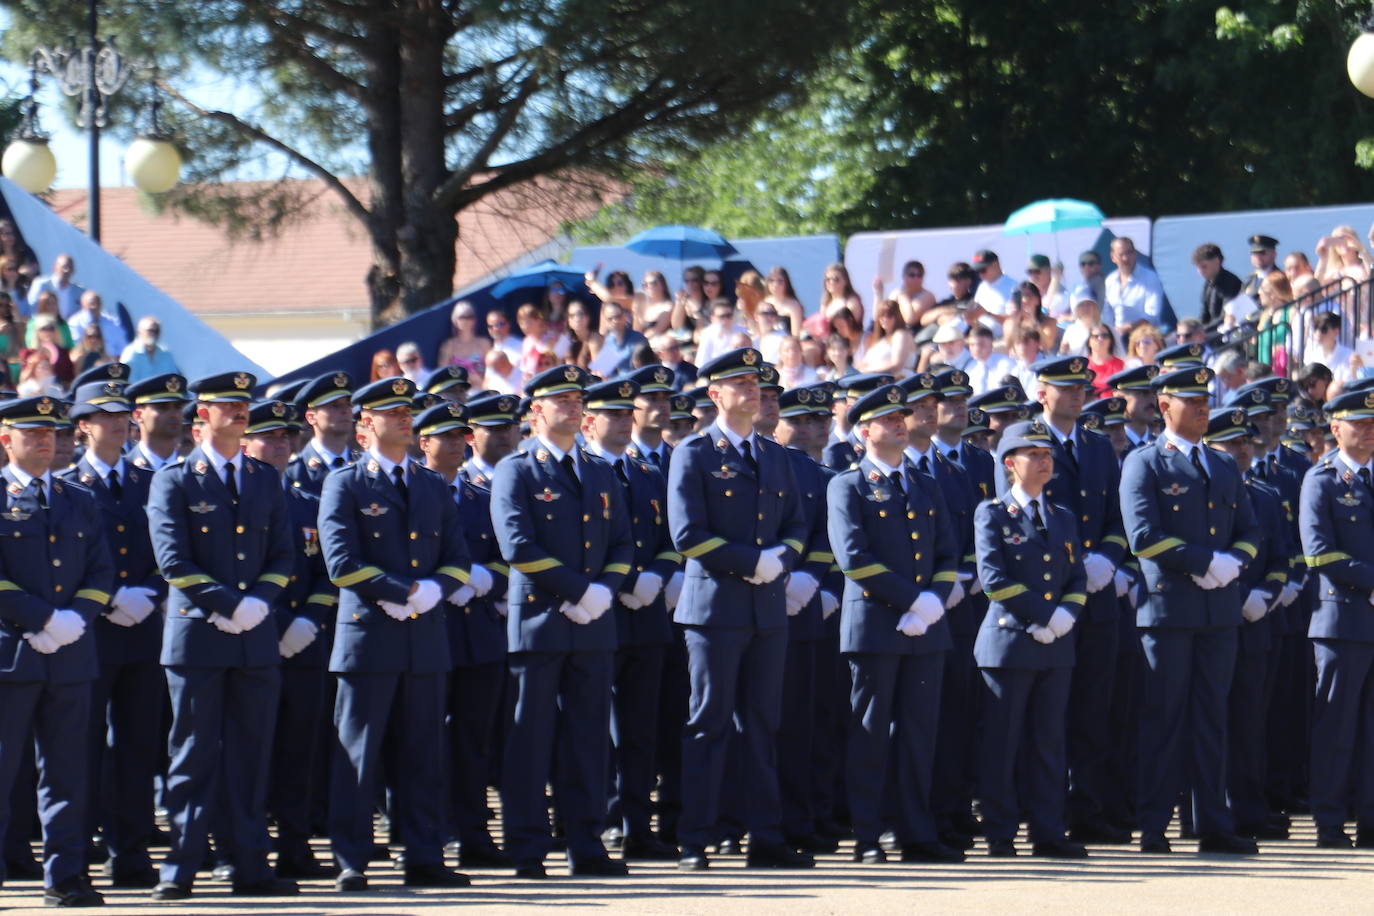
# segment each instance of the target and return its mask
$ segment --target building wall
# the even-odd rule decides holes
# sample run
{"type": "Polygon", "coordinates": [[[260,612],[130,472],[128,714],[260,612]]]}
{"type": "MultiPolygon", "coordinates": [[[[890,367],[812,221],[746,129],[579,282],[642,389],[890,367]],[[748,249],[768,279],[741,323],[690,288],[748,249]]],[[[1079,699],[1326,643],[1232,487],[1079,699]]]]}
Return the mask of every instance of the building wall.
{"type": "Polygon", "coordinates": [[[333,352],[365,336],[370,330],[367,309],[322,311],[322,312],[273,312],[197,313],[199,317],[229,340],[238,350],[273,374],[278,375],[333,352]]]}

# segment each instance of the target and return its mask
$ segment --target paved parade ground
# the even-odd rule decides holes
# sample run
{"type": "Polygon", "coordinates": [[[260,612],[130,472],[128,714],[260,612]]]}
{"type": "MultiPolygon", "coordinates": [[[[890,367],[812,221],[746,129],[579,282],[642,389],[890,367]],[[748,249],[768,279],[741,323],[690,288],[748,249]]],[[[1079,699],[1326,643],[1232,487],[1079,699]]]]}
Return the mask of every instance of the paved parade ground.
{"type": "MultiPolygon", "coordinates": [[[[1194,843],[1173,838],[1173,856],[1144,856],[1131,847],[1092,847],[1088,862],[1057,862],[1032,858],[1022,836],[1020,858],[989,860],[980,844],[964,865],[948,867],[892,864],[869,866],[850,863],[848,842],[836,855],[819,856],[815,871],[777,872],[744,869],[742,856],[716,857],[705,873],[683,874],[672,864],[632,864],[630,879],[567,879],[561,854],[548,860],[551,878],[543,882],[515,881],[508,870],[470,870],[474,886],[458,892],[404,889],[397,870],[383,865],[368,872],[374,891],[356,895],[334,894],[332,881],[306,881],[301,897],[270,901],[233,898],[226,884],[208,878],[196,883],[194,905],[153,904],[145,891],[110,891],[98,877],[95,884],[107,897],[106,915],[167,911],[191,914],[376,914],[380,916],[440,916],[552,906],[564,912],[613,909],[615,913],[743,915],[877,912],[1130,913],[1350,913],[1370,911],[1374,886],[1374,850],[1328,851],[1315,849],[1311,820],[1297,820],[1292,841],[1262,843],[1262,855],[1252,859],[1194,855],[1194,843]]],[[[0,890],[0,910],[14,914],[44,912],[38,882],[12,882],[0,890]]]]}

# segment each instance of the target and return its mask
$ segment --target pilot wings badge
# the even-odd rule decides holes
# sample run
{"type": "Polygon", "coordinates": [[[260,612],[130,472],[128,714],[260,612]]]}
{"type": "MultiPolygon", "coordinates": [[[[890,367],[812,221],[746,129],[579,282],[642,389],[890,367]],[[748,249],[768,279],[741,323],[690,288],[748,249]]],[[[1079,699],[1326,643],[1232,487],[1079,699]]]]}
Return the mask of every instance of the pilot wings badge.
{"type": "Polygon", "coordinates": [[[215,510],[217,506],[213,504],[209,504],[203,500],[197,504],[188,506],[189,511],[198,514],[206,514],[215,510]]]}
{"type": "Polygon", "coordinates": [[[390,510],[386,507],[381,506],[377,503],[372,503],[369,507],[359,510],[361,514],[367,517],[376,518],[387,513],[390,510]]]}

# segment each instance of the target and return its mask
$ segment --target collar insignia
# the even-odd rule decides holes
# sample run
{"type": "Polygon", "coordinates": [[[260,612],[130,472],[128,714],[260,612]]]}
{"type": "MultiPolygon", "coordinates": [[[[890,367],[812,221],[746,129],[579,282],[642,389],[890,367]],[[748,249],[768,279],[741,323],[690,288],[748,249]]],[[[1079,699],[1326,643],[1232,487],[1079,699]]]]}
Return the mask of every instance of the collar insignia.
{"type": "Polygon", "coordinates": [[[80,478],[81,482],[88,485],[93,483],[96,479],[95,474],[83,473],[80,478]]]}
{"type": "Polygon", "coordinates": [[[308,460],[307,465],[309,469],[315,470],[322,466],[322,462],[318,457],[313,457],[308,460]]]}
{"type": "Polygon", "coordinates": [[[377,474],[380,470],[380,464],[375,460],[370,460],[367,465],[367,471],[371,474],[377,474]]]}
{"type": "Polygon", "coordinates": [[[871,482],[876,482],[880,480],[882,475],[876,469],[872,469],[869,473],[868,477],[871,482]]]}
{"type": "Polygon", "coordinates": [[[1019,506],[1014,503],[1009,502],[1006,508],[1008,513],[1013,516],[1017,515],[1020,511],[1019,506]]]}
{"type": "Polygon", "coordinates": [[[209,467],[207,462],[203,460],[198,460],[192,470],[199,475],[203,475],[207,473],[209,467]]]}
{"type": "Polygon", "coordinates": [[[549,453],[545,449],[541,448],[536,451],[536,459],[541,462],[546,462],[549,457],[549,453]]]}

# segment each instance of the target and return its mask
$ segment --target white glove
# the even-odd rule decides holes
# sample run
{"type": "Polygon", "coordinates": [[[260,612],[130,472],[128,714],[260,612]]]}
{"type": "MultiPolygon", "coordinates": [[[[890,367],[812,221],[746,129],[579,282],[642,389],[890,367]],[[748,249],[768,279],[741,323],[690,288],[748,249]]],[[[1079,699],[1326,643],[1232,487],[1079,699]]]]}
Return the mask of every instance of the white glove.
{"type": "Polygon", "coordinates": [[[683,584],[684,576],[681,571],[675,571],[665,587],[665,600],[669,610],[675,609],[679,600],[683,584]]]}
{"type": "Polygon", "coordinates": [[[593,582],[586,589],[578,604],[588,615],[590,620],[599,619],[610,607],[613,597],[609,588],[602,584],[593,582]]]}
{"type": "Polygon", "coordinates": [[[231,635],[241,635],[244,631],[241,627],[232,620],[217,613],[212,613],[207,621],[224,633],[231,635]]]}
{"type": "Polygon", "coordinates": [[[252,596],[246,596],[241,598],[232,615],[233,622],[245,632],[254,628],[267,618],[269,611],[268,605],[260,599],[252,596]]]}
{"type": "Polygon", "coordinates": [[[800,570],[794,570],[788,577],[785,588],[789,598],[795,597],[803,607],[811,601],[819,587],[819,582],[810,573],[800,570]]]}
{"type": "Polygon", "coordinates": [[[591,623],[593,619],[586,609],[579,604],[575,604],[564,601],[560,608],[560,612],[562,613],[575,624],[584,625],[591,623]]]}
{"type": "Polygon", "coordinates": [[[471,587],[476,597],[482,597],[489,593],[493,585],[494,580],[489,570],[481,564],[473,563],[470,568],[467,586],[471,587]]]}
{"type": "Polygon", "coordinates": [[[949,609],[959,604],[965,598],[965,589],[962,583],[956,579],[952,586],[950,593],[946,598],[943,605],[945,609],[949,609]]]}
{"type": "Polygon", "coordinates": [[[928,628],[915,611],[908,611],[901,616],[897,625],[896,629],[904,635],[911,637],[924,636],[928,628]]]}
{"type": "Polygon", "coordinates": [[[840,603],[838,598],[831,591],[821,590],[820,595],[821,599],[822,619],[827,620],[839,607],[840,603]]]}
{"type": "Polygon", "coordinates": [[[1117,598],[1125,597],[1130,590],[1133,580],[1131,574],[1123,568],[1119,568],[1114,575],[1114,582],[1117,598]]]}
{"type": "Polygon", "coordinates": [[[37,633],[25,633],[24,637],[33,649],[41,654],[49,655],[55,653],[61,647],[53,636],[43,630],[37,633]]]}
{"type": "Polygon", "coordinates": [[[1127,598],[1133,611],[1138,608],[1140,598],[1140,594],[1137,588],[1131,587],[1127,593],[1127,598]]]}
{"type": "MultiPolygon", "coordinates": [[[[1286,607],[1292,604],[1302,592],[1302,587],[1290,581],[1284,585],[1278,600],[1280,605],[1286,607]]],[[[1371,603],[1374,603],[1374,596],[1372,596],[1371,603]]]]}
{"type": "Polygon", "coordinates": [[[1043,627],[1037,624],[1032,624],[1027,627],[1027,633],[1039,643],[1043,645],[1048,645],[1054,642],[1056,637],[1053,631],[1046,627],[1043,627]]]}
{"type": "Polygon", "coordinates": [[[617,597],[623,606],[631,610],[637,610],[643,608],[644,604],[635,596],[633,592],[618,592],[617,597]]]}
{"type": "Polygon", "coordinates": [[[117,626],[126,628],[136,626],[140,621],[121,608],[115,606],[105,617],[107,621],[117,626]]]}
{"type": "Polygon", "coordinates": [[[470,584],[461,586],[449,595],[448,602],[457,607],[466,607],[474,598],[478,597],[470,584]]]}
{"type": "Polygon", "coordinates": [[[940,601],[939,597],[935,593],[927,591],[921,591],[913,602],[908,612],[916,614],[926,627],[932,626],[943,617],[947,604],[940,601]]]}
{"type": "Polygon", "coordinates": [[[1115,571],[1110,562],[1105,556],[1095,552],[1086,554],[1083,558],[1083,562],[1087,578],[1087,592],[1094,593],[1100,591],[1113,582],[1115,571]]]}
{"type": "Polygon", "coordinates": [[[404,622],[410,618],[410,611],[407,604],[400,604],[383,600],[379,600],[379,605],[388,616],[395,620],[404,622]]]}
{"type": "Polygon", "coordinates": [[[634,597],[639,600],[642,606],[646,606],[654,602],[663,586],[663,580],[659,574],[649,571],[643,571],[637,576],[633,592],[634,597]]]}
{"type": "Polygon", "coordinates": [[[780,557],[787,548],[781,544],[761,551],[753,576],[746,579],[753,584],[765,584],[770,583],[783,573],[784,569],[780,557]]]}
{"type": "Polygon", "coordinates": [[[435,607],[443,597],[441,587],[433,580],[425,579],[417,581],[415,590],[409,597],[406,605],[410,612],[420,615],[427,613],[435,607]]]}
{"type": "Polygon", "coordinates": [[[494,603],[495,608],[500,616],[504,618],[508,616],[509,607],[508,606],[508,591],[503,593],[494,603]]]}
{"type": "Polygon", "coordinates": [[[1267,612],[1269,599],[1266,593],[1259,589],[1251,589],[1241,608],[1243,618],[1248,622],[1252,623],[1261,620],[1267,612]]]}
{"type": "Polygon", "coordinates": [[[1207,571],[1216,579],[1218,587],[1225,587],[1232,583],[1238,576],[1242,567],[1241,562],[1232,554],[1218,551],[1214,552],[1212,561],[1207,571]]]}
{"type": "Polygon", "coordinates": [[[1075,624],[1075,619],[1072,613],[1062,606],[1055,609],[1048,623],[1048,628],[1053,634],[1055,638],[1061,638],[1067,635],[1075,624]]]}
{"type": "Polygon", "coordinates": [[[65,646],[75,642],[84,634],[86,627],[84,618],[74,610],[59,609],[54,611],[42,630],[50,635],[60,646],[65,646]]]}
{"type": "Polygon", "coordinates": [[[979,594],[984,590],[980,580],[975,576],[970,578],[967,590],[969,596],[973,596],[979,594]]]}
{"type": "Polygon", "coordinates": [[[281,656],[288,659],[298,654],[310,645],[315,639],[318,632],[318,627],[313,621],[303,617],[296,617],[288,626],[279,641],[279,651],[281,656]]]}
{"type": "Polygon", "coordinates": [[[153,590],[145,587],[135,586],[123,586],[118,589],[111,602],[114,608],[122,611],[133,620],[135,624],[142,622],[154,610],[155,606],[152,600],[157,593],[153,590]]]}
{"type": "Polygon", "coordinates": [[[1204,576],[1200,577],[1190,574],[1190,576],[1199,587],[1205,590],[1211,590],[1219,587],[1219,582],[1210,570],[1204,576]]]}

